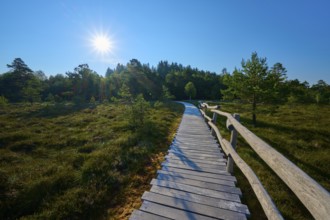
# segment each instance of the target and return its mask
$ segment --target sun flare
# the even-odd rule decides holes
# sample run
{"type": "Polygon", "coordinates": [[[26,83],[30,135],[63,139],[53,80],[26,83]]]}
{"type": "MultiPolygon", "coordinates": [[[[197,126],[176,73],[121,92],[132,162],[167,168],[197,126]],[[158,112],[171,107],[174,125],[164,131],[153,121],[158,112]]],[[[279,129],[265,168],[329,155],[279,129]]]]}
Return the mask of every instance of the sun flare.
{"type": "Polygon", "coordinates": [[[92,39],[92,45],[95,51],[102,54],[106,54],[110,52],[112,48],[112,43],[110,39],[107,35],[95,35],[92,39]]]}

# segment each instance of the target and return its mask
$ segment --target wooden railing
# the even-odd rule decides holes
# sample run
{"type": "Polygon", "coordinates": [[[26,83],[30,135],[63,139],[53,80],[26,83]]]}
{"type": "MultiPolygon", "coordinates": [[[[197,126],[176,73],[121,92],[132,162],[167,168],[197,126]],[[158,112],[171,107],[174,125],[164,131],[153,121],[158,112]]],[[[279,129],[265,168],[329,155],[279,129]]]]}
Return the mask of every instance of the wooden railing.
{"type": "Polygon", "coordinates": [[[238,136],[239,133],[259,156],[286,184],[290,188],[309,211],[315,219],[330,219],[330,196],[329,192],[294,164],[273,148],[254,134],[240,123],[238,114],[231,115],[230,113],[220,111],[218,106],[210,106],[205,103],[200,103],[200,111],[211,128],[213,134],[217,137],[220,144],[228,158],[227,169],[231,173],[233,169],[233,161],[246,177],[255,193],[268,219],[283,219],[283,218],[258,178],[253,171],[235,151],[237,134],[238,136]],[[231,132],[231,138],[230,142],[222,137],[219,130],[215,124],[217,116],[218,114],[227,118],[227,127],[231,132]],[[212,120],[203,109],[209,109],[213,114],[212,120]]]}

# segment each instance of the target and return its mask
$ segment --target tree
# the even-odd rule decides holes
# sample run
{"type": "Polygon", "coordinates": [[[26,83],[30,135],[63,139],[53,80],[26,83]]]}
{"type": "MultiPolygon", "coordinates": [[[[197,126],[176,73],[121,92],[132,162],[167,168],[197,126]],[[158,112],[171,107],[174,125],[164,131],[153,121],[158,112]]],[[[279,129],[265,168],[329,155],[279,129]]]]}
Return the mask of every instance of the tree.
{"type": "Polygon", "coordinates": [[[126,84],[123,84],[119,91],[119,95],[122,100],[128,103],[131,103],[132,101],[132,95],[129,88],[126,84]]]}
{"type": "Polygon", "coordinates": [[[196,95],[196,89],[193,83],[192,82],[188,82],[185,87],[185,92],[187,96],[189,96],[190,101],[192,97],[193,99],[196,95]]]}
{"type": "Polygon", "coordinates": [[[15,58],[13,62],[11,63],[13,64],[7,64],[7,67],[11,69],[12,72],[18,72],[22,74],[25,73],[31,73],[33,72],[25,63],[21,58],[15,58]]]}
{"type": "Polygon", "coordinates": [[[29,79],[26,83],[25,87],[22,90],[22,95],[25,101],[27,101],[31,103],[32,105],[34,102],[38,102],[41,101],[42,82],[41,80],[40,80],[36,77],[33,78],[29,79]]]}
{"type": "Polygon", "coordinates": [[[166,100],[164,101],[175,99],[175,98],[170,92],[168,88],[164,85],[162,87],[162,100],[166,100]]]}
{"type": "Polygon", "coordinates": [[[224,92],[225,96],[230,96],[234,98],[238,98],[244,101],[251,103],[252,107],[252,122],[255,127],[257,122],[256,112],[257,108],[257,104],[263,102],[270,102],[275,103],[279,96],[279,91],[283,82],[285,78],[285,74],[286,70],[280,63],[275,64],[269,72],[266,58],[259,58],[256,52],[253,52],[251,58],[246,61],[243,59],[241,64],[242,66],[242,70],[235,70],[231,76],[225,75],[224,78],[224,82],[228,87],[224,92]]]}
{"type": "Polygon", "coordinates": [[[31,96],[28,95],[30,94],[35,98],[32,100],[36,100],[36,95],[40,97],[40,93],[42,89],[42,83],[38,76],[34,74],[32,70],[27,66],[21,58],[16,58],[11,64],[7,64],[7,67],[10,68],[10,71],[0,76],[0,94],[5,96],[9,101],[13,102],[17,102],[27,100],[31,101],[31,96]]]}

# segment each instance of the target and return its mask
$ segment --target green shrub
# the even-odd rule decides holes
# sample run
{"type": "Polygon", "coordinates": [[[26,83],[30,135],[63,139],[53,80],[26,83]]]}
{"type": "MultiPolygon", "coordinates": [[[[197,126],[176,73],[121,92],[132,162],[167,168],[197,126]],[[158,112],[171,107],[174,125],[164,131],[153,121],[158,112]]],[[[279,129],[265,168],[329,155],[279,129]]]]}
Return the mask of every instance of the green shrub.
{"type": "Polygon", "coordinates": [[[7,106],[8,104],[8,98],[7,100],[4,96],[0,96],[0,106],[7,106]]]}
{"type": "Polygon", "coordinates": [[[130,124],[133,128],[143,127],[145,123],[145,119],[147,114],[150,107],[150,104],[144,98],[142,94],[139,94],[134,101],[130,108],[129,120],[130,124]]]}

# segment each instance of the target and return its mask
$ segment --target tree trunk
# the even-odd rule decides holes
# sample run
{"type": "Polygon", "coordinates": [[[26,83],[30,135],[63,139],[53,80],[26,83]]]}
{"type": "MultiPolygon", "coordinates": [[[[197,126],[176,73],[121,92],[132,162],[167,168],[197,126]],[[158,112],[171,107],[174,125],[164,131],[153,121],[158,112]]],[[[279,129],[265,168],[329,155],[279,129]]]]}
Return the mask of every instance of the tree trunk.
{"type": "Polygon", "coordinates": [[[257,124],[256,117],[256,97],[254,93],[253,97],[252,110],[252,123],[255,128],[257,124]]]}

